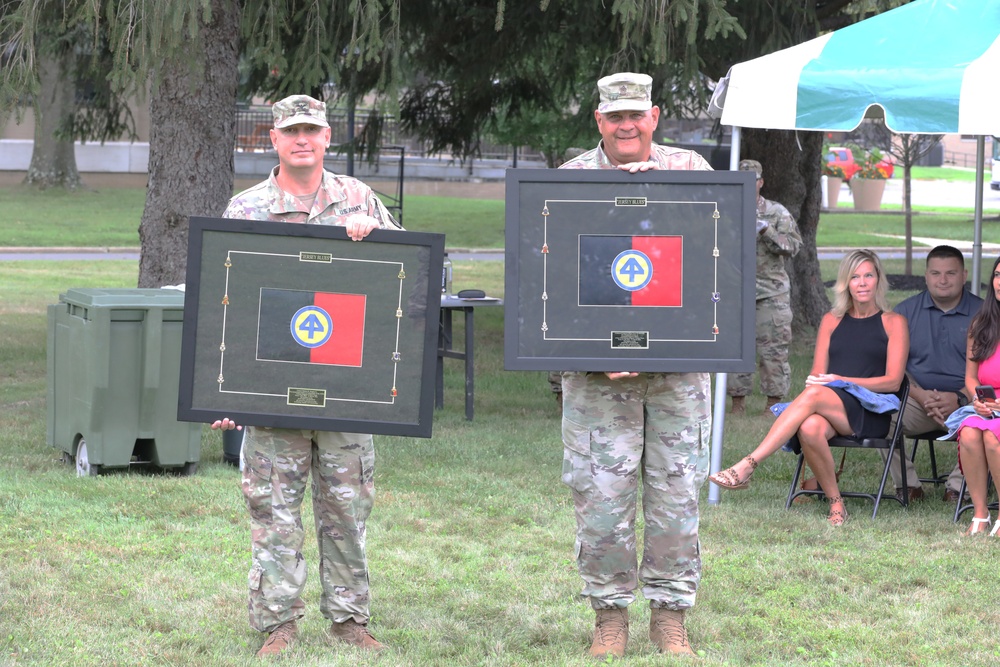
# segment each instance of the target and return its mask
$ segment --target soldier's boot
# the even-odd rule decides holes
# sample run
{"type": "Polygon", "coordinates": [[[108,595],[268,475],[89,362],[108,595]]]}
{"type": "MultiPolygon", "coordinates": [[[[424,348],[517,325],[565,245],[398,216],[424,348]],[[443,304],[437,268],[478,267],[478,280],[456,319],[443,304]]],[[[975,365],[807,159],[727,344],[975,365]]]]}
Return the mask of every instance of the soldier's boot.
{"type": "Polygon", "coordinates": [[[684,655],[695,655],[689,643],[687,634],[684,624],[685,611],[655,608],[651,610],[649,639],[659,648],[660,652],[684,655]]]}
{"type": "Polygon", "coordinates": [[[745,414],[746,410],[745,401],[745,396],[732,396],[732,405],[731,414],[735,415],[738,414],[745,414]]]}
{"type": "Polygon", "coordinates": [[[291,647],[297,634],[297,624],[295,620],[284,623],[275,628],[268,636],[263,645],[256,655],[259,658],[277,655],[291,647]]]}
{"type": "Polygon", "coordinates": [[[594,637],[589,653],[592,657],[604,659],[608,656],[619,657],[624,656],[628,638],[628,612],[627,608],[606,609],[596,609],[596,617],[594,637]]]}
{"type": "Polygon", "coordinates": [[[768,396],[765,408],[765,414],[773,414],[770,409],[775,405],[781,402],[783,397],[779,396],[768,396]]]}
{"type": "Polygon", "coordinates": [[[352,619],[349,619],[341,623],[334,622],[331,626],[330,635],[333,639],[358,648],[375,651],[380,651],[386,647],[376,640],[368,630],[367,625],[359,624],[352,619]]]}

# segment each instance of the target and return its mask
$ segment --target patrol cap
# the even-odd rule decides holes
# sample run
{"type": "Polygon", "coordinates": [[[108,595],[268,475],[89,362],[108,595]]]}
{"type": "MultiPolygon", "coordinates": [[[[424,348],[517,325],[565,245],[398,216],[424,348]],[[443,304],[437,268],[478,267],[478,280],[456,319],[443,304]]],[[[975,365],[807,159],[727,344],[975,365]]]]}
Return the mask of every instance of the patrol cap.
{"type": "Polygon", "coordinates": [[[292,95],[277,102],[271,107],[274,120],[274,127],[278,129],[300,123],[317,125],[323,127],[330,127],[326,118],[326,104],[307,95],[292,95]]]}
{"type": "Polygon", "coordinates": [[[597,84],[600,97],[598,112],[605,113],[626,110],[646,111],[652,108],[651,95],[652,78],[645,74],[626,72],[622,72],[609,75],[600,79],[597,84]]]}
{"type": "Polygon", "coordinates": [[[758,179],[762,178],[763,171],[761,163],[758,161],[750,159],[744,159],[739,162],[738,170],[743,171],[751,171],[755,172],[758,179]]]}

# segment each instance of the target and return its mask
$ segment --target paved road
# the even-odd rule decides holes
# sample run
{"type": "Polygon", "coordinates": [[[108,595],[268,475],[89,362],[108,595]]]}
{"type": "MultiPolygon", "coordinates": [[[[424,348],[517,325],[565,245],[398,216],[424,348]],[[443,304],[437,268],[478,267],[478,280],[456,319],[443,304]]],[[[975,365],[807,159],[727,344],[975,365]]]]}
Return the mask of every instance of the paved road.
{"type": "MultiPolygon", "coordinates": [[[[64,251],[51,252],[45,249],[40,249],[36,252],[10,252],[0,251],[0,261],[29,261],[36,260],[59,261],[112,260],[139,260],[138,250],[126,252],[109,252],[103,249],[64,251]]],[[[448,252],[449,259],[456,260],[502,261],[505,256],[503,252],[491,251],[479,252],[448,252]]],[[[819,248],[817,252],[818,260],[840,260],[847,250],[843,248],[819,248]]],[[[881,248],[877,250],[882,259],[905,259],[905,250],[901,248],[881,248]]],[[[926,255],[929,247],[915,247],[913,251],[914,260],[922,260],[926,255]]],[[[994,256],[997,252],[992,246],[984,248],[984,254],[994,256]]],[[[955,243],[942,238],[941,243],[955,243]]],[[[971,251],[966,251],[966,257],[972,257],[971,251]]]]}

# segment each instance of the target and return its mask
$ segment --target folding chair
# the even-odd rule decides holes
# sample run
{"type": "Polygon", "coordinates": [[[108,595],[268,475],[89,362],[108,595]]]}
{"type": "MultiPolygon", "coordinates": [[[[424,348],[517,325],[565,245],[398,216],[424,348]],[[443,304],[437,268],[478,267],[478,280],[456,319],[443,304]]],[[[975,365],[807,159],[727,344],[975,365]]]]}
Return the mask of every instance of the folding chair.
{"type": "Polygon", "coordinates": [[[919,482],[929,482],[938,485],[945,483],[948,478],[948,474],[939,474],[936,466],[935,445],[938,437],[944,436],[947,432],[943,430],[933,430],[913,436],[913,443],[910,455],[911,462],[915,462],[918,446],[921,441],[926,441],[928,446],[931,466],[931,477],[927,478],[919,478],[919,482]]]}
{"type": "MultiPolygon", "coordinates": [[[[971,503],[963,503],[967,488],[964,476],[962,482],[959,492],[959,496],[956,505],[953,522],[957,523],[964,512],[974,508],[971,503]]],[[[997,511],[1000,506],[1000,502],[994,501],[988,504],[988,509],[992,512],[997,511]]],[[[987,479],[987,497],[989,497],[990,490],[993,485],[992,475],[988,474],[987,479]]]]}
{"type": "MultiPolygon", "coordinates": [[[[858,438],[842,436],[835,436],[829,440],[830,448],[836,447],[870,449],[884,449],[888,450],[880,483],[876,493],[840,491],[842,497],[868,498],[874,502],[872,518],[876,517],[881,499],[885,496],[884,492],[890,469],[890,462],[894,453],[899,455],[902,478],[902,488],[907,488],[905,460],[905,440],[903,434],[903,413],[905,409],[909,391],[909,379],[904,376],[901,386],[895,394],[900,400],[900,406],[892,433],[886,438],[858,438]]],[[[824,495],[821,489],[811,490],[797,489],[804,464],[804,454],[800,453],[786,502],[786,510],[790,507],[795,497],[802,495],[824,495]]],[[[908,504],[908,494],[903,493],[898,496],[894,494],[887,497],[898,500],[905,508],[908,504]]]]}

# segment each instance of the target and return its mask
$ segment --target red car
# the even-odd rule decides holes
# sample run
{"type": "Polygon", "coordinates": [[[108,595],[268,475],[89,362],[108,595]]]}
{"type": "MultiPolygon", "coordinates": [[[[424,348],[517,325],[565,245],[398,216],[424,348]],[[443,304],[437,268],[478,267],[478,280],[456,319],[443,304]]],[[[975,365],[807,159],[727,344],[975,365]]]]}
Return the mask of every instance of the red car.
{"type": "MultiPolygon", "coordinates": [[[[855,160],[851,149],[843,147],[829,147],[826,158],[826,162],[829,167],[839,167],[843,170],[845,179],[850,180],[861,168],[855,160]]],[[[891,156],[883,155],[881,159],[877,164],[877,168],[885,174],[887,178],[892,178],[894,171],[894,162],[891,156]]]]}

